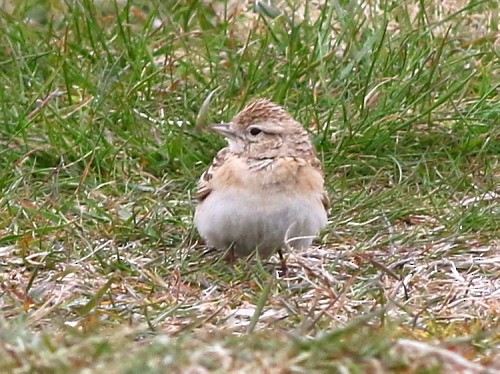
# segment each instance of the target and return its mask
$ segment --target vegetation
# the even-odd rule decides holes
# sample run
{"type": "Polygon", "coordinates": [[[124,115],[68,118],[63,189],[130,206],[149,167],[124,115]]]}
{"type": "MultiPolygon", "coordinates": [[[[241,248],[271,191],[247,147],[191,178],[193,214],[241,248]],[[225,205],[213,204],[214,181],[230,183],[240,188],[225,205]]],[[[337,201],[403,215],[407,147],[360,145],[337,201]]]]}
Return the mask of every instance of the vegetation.
{"type": "Polygon", "coordinates": [[[499,340],[500,208],[500,137],[498,4],[494,1],[274,1],[154,1],[29,0],[1,2],[0,47],[0,371],[6,373],[197,372],[479,372],[500,370],[499,340]],[[262,96],[283,105],[309,129],[323,160],[332,203],[330,223],[315,247],[304,253],[286,253],[290,274],[280,278],[275,272],[278,259],[242,261],[230,266],[204,247],[192,225],[195,182],[225,141],[202,129],[208,123],[228,120],[251,100],[262,96]]]}

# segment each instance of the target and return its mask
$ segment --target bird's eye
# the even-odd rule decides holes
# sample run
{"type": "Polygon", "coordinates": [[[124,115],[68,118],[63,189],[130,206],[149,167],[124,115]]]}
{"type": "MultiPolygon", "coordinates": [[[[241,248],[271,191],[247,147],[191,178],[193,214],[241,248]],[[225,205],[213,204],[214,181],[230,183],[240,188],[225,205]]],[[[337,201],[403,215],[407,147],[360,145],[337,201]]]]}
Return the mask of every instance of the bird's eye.
{"type": "Polygon", "coordinates": [[[258,128],[254,127],[250,129],[250,134],[253,136],[255,136],[262,132],[262,130],[258,128]]]}

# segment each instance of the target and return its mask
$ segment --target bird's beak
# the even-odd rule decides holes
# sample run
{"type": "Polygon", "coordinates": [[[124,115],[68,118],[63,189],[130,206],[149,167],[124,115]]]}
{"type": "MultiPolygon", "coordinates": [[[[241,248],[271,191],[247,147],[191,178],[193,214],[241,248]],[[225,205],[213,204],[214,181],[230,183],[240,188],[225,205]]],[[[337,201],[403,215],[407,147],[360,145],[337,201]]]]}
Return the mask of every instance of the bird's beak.
{"type": "Polygon", "coordinates": [[[231,129],[230,125],[232,125],[229,123],[220,123],[222,124],[218,124],[210,126],[209,129],[218,133],[227,138],[232,139],[238,138],[238,137],[235,131],[231,129]]]}

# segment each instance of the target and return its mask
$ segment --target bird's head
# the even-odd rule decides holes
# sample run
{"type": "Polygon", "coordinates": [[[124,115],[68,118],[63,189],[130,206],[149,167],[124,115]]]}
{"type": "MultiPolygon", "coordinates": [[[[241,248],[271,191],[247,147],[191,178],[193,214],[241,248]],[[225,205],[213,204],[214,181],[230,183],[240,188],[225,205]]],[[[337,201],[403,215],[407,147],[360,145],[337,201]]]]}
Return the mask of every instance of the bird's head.
{"type": "Polygon", "coordinates": [[[307,133],[299,122],[298,122],[281,107],[265,99],[260,99],[248,105],[228,123],[224,123],[211,126],[211,129],[219,133],[225,137],[228,143],[230,151],[237,154],[242,154],[251,158],[271,158],[279,156],[293,156],[296,151],[305,151],[309,154],[312,150],[312,145],[307,133]]]}

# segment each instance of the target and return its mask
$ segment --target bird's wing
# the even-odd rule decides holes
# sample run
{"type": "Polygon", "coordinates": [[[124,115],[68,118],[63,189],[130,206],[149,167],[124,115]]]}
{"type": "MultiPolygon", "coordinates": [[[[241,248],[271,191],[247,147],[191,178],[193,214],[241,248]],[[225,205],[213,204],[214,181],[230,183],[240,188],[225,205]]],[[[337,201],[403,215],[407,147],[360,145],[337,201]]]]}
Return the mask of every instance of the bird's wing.
{"type": "Polygon", "coordinates": [[[326,190],[324,190],[321,199],[321,201],[324,207],[325,211],[329,211],[328,210],[330,207],[330,200],[328,194],[326,190]]]}
{"type": "Polygon", "coordinates": [[[201,176],[198,182],[197,188],[197,192],[195,193],[194,198],[201,202],[211,193],[213,188],[212,184],[212,179],[215,172],[223,165],[227,158],[230,152],[228,148],[222,148],[215,157],[211,165],[201,176]]]}
{"type": "MultiPolygon", "coordinates": [[[[324,172],[321,161],[319,159],[316,155],[315,151],[311,156],[310,162],[312,166],[319,170],[324,181],[324,172]]],[[[321,201],[324,207],[325,211],[328,211],[330,207],[330,199],[327,192],[326,188],[322,191],[321,201]]]]}

